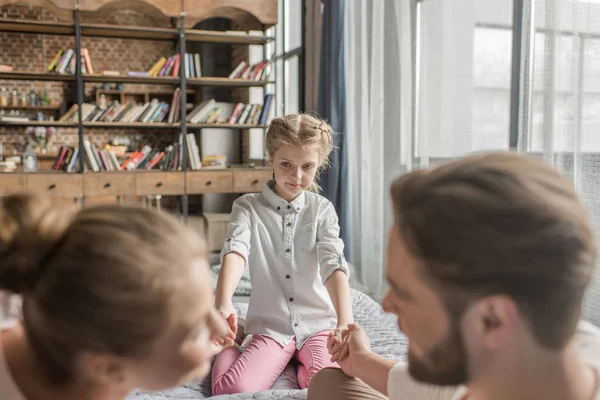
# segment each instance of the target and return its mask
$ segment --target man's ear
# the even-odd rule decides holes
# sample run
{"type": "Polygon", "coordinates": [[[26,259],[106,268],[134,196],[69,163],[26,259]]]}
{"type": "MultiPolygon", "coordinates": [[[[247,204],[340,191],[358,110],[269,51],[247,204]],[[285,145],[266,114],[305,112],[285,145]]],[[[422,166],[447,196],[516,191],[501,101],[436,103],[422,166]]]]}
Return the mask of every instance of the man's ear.
{"type": "Polygon", "coordinates": [[[518,306],[514,300],[508,296],[502,295],[495,295],[486,297],[476,302],[472,307],[469,318],[471,326],[475,328],[475,333],[478,337],[478,341],[486,350],[493,351],[502,348],[513,336],[517,327],[519,319],[519,315],[518,306]]]}

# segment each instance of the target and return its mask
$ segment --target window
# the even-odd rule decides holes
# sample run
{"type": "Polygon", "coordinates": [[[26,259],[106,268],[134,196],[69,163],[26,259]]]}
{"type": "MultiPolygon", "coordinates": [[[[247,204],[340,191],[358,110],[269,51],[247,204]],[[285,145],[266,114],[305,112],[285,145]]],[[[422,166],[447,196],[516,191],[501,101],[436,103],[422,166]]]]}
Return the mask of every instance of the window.
{"type": "Polygon", "coordinates": [[[305,7],[303,0],[279,0],[278,5],[278,19],[279,23],[268,31],[269,36],[275,37],[275,41],[270,43],[267,47],[268,54],[273,56],[276,65],[271,71],[271,78],[277,82],[269,88],[270,92],[275,94],[275,115],[279,116],[301,111],[303,107],[302,78],[303,48],[304,42],[302,28],[305,7]]]}

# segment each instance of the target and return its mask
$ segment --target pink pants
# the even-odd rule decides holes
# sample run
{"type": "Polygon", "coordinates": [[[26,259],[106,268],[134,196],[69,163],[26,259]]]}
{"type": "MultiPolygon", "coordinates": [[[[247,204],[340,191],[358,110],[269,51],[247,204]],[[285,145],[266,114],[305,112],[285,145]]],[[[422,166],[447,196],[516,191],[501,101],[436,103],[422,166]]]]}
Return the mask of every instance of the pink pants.
{"type": "Polygon", "coordinates": [[[236,347],[227,348],[217,355],[212,371],[212,395],[255,392],[269,389],[295,355],[299,362],[298,371],[298,383],[301,388],[307,388],[312,377],[323,368],[339,368],[338,364],[330,361],[330,356],[326,346],[329,331],[321,331],[309,338],[304,344],[300,350],[296,350],[296,342],[295,337],[287,346],[283,347],[277,342],[268,336],[254,335],[246,349],[242,352],[236,347]]]}

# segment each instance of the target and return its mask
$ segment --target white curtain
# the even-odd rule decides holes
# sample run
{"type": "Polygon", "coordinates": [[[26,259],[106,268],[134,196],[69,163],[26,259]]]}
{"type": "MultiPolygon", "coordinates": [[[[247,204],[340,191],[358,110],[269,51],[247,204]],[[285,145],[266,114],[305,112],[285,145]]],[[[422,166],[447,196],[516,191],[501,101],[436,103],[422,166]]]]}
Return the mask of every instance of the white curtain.
{"type": "Polygon", "coordinates": [[[475,151],[508,149],[512,0],[377,0],[346,1],[345,20],[345,59],[350,200],[351,259],[371,295],[378,297],[384,288],[384,272],[386,235],[393,219],[389,198],[389,187],[394,178],[410,170],[448,161],[475,151]]]}
{"type": "Polygon", "coordinates": [[[411,161],[412,117],[411,0],[355,0],[346,2],[344,24],[347,132],[349,168],[348,174],[351,241],[351,259],[359,277],[373,296],[379,296],[383,286],[383,269],[387,232],[391,222],[388,189],[392,180],[407,169],[411,161]]]}
{"type": "MultiPolygon", "coordinates": [[[[521,108],[521,126],[519,145],[521,151],[538,154],[570,176],[587,207],[597,233],[600,233],[600,130],[600,26],[600,0],[528,0],[530,12],[525,16],[524,23],[527,27],[535,25],[535,35],[522,37],[524,65],[524,72],[531,66],[532,74],[525,74],[521,108]]],[[[600,277],[597,272],[592,286],[588,292],[584,309],[584,318],[600,325],[600,277]]]]}

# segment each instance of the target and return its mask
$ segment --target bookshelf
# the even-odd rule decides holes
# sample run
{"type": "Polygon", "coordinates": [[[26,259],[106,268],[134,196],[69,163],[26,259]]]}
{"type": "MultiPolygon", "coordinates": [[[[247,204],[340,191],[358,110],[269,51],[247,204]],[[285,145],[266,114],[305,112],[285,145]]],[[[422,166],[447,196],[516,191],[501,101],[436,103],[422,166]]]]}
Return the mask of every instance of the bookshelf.
{"type": "MultiPolygon", "coordinates": [[[[160,130],[166,135],[181,135],[185,139],[187,133],[209,128],[222,128],[243,131],[251,129],[265,129],[265,123],[190,123],[185,120],[191,109],[187,99],[194,89],[204,87],[226,88],[234,90],[261,88],[266,95],[267,85],[274,84],[273,80],[263,80],[206,76],[198,77],[187,77],[184,71],[184,63],[180,63],[178,76],[142,76],[91,74],[83,74],[83,60],[75,56],[75,74],[66,74],[16,70],[0,72],[0,80],[23,81],[58,82],[70,85],[78,108],[76,122],[46,121],[0,121],[0,127],[20,128],[37,126],[76,129],[79,149],[83,149],[87,130],[131,129],[143,135],[145,131],[160,130]],[[99,83],[145,85],[180,89],[179,122],[93,122],[82,120],[82,110],[86,83],[99,83]]],[[[182,156],[180,170],[172,171],[155,170],[105,171],[94,172],[87,170],[84,157],[78,157],[78,167],[75,172],[0,173],[0,194],[24,190],[40,192],[56,198],[72,198],[84,205],[86,197],[101,196],[137,196],[164,195],[181,196],[181,212],[185,218],[188,214],[188,195],[211,193],[242,193],[259,190],[272,173],[265,166],[237,165],[222,169],[207,168],[192,170],[187,156],[182,156]]],[[[0,18],[0,32],[71,37],[74,42],[74,54],[81,54],[83,37],[124,39],[174,42],[178,53],[182,58],[186,53],[186,44],[195,42],[240,45],[265,45],[275,39],[264,35],[253,35],[231,31],[214,31],[191,28],[183,11],[177,18],[171,17],[174,27],[163,28],[87,23],[82,22],[81,10],[77,5],[72,11],[72,22],[53,22],[0,18]]],[[[154,96],[155,91],[116,90],[106,89],[103,93],[118,96],[140,96],[147,100],[150,93],[154,96]]],[[[42,111],[59,111],[61,106],[50,105],[46,106],[14,107],[15,110],[42,111]]],[[[187,142],[182,140],[182,154],[187,154],[187,142]]],[[[51,158],[59,155],[45,154],[42,158],[51,158]]],[[[166,96],[174,92],[167,90],[160,94],[166,96]]],[[[262,24],[263,32],[272,24],[262,24]]]]}

